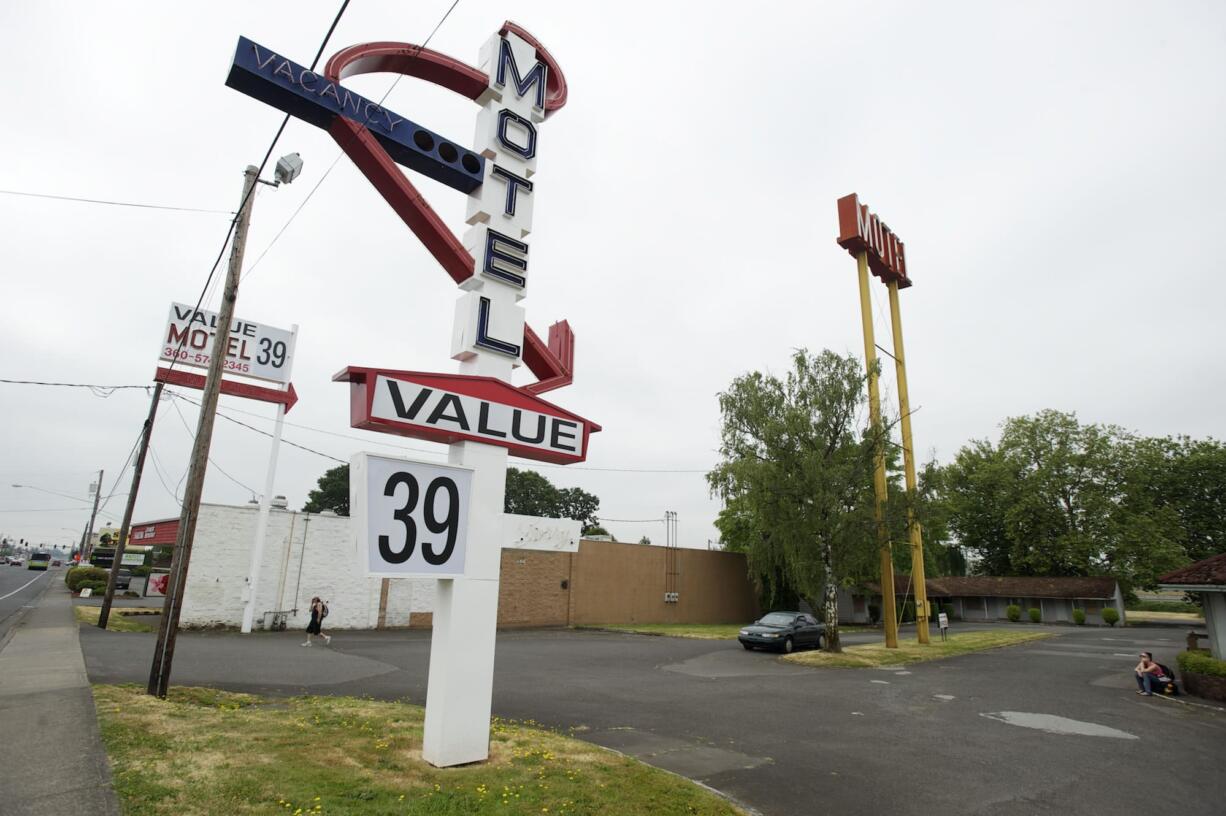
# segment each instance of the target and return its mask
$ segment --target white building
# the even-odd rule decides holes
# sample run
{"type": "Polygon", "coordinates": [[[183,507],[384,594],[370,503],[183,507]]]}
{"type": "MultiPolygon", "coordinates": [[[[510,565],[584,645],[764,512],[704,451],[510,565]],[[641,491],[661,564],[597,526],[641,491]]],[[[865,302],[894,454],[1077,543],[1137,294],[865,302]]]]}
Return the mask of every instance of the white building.
{"type": "MultiPolygon", "coordinates": [[[[350,534],[350,519],[330,513],[306,513],[277,508],[270,513],[255,606],[256,628],[277,613],[285,613],[289,628],[300,628],[308,621],[310,598],[319,596],[329,604],[328,628],[372,629],[381,626],[410,626],[433,611],[436,578],[379,579],[366,577],[360,566],[350,534]]],[[[242,620],[250,561],[259,510],[256,506],[201,505],[180,619],[182,626],[239,626],[242,620]]],[[[505,514],[502,548],[575,552],[578,547],[582,523],[566,519],[537,518],[505,514]]],[[[172,542],[179,522],[175,519],[133,525],[133,543],[172,542]]]]}

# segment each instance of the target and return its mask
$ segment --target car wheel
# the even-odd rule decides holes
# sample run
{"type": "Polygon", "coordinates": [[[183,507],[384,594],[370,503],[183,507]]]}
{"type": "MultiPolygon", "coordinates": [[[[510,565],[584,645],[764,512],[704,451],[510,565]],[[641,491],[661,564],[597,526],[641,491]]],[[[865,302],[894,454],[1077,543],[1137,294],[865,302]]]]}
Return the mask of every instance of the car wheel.
{"type": "Polygon", "coordinates": [[[790,653],[794,651],[794,643],[793,638],[789,636],[785,638],[782,645],[782,649],[784,653],[790,653]]]}
{"type": "Polygon", "coordinates": [[[745,650],[753,650],[753,645],[749,643],[742,642],[742,644],[741,644],[745,650]]]}
{"type": "Polygon", "coordinates": [[[818,650],[824,650],[824,638],[819,635],[816,641],[815,648],[818,650]]]}

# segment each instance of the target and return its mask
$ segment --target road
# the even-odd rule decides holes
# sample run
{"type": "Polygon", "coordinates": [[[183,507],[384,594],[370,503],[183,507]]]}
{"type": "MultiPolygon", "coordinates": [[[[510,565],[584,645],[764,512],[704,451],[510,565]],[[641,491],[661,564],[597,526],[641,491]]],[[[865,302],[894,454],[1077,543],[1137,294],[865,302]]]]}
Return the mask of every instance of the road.
{"type": "Polygon", "coordinates": [[[33,605],[50,580],[62,577],[62,570],[55,567],[44,572],[28,570],[24,565],[20,568],[0,563],[0,649],[7,641],[8,635],[12,628],[33,605]]]}
{"type": "MultiPolygon", "coordinates": [[[[1131,672],[1138,650],[1149,649],[1168,665],[1181,647],[1181,630],[1050,627],[1060,638],[893,670],[815,670],[780,663],[773,654],[744,652],[735,642],[703,641],[584,631],[512,631],[499,633],[493,713],[508,718],[534,720],[698,780],[770,815],[822,813],[1091,814],[1134,811],[1141,800],[1181,814],[1217,814],[1226,792],[1220,761],[1226,742],[1226,714],[1135,695],[1131,672]]],[[[277,694],[351,694],[424,702],[429,648],[428,632],[339,632],[330,647],[301,648],[302,633],[184,633],[179,639],[173,682],[277,694]]],[[[82,626],[81,641],[92,682],[145,682],[154,636],[106,632],[82,626]]],[[[849,642],[875,637],[851,634],[849,642]]]]}

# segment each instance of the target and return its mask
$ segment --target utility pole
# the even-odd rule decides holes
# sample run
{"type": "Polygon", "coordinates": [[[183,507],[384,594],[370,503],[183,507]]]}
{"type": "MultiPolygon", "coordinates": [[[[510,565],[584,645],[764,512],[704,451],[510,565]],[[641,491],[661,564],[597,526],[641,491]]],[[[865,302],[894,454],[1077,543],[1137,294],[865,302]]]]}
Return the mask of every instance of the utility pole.
{"type": "Polygon", "coordinates": [[[98,628],[105,629],[107,625],[115,591],[117,578],[129,533],[132,518],[157,409],[163,389],[163,383],[157,382],[154,388],[149,412],[145,421],[131,485],[115,548],[113,560],[108,579],[107,587],[99,615],[98,628]]]}
{"type": "Polygon", "coordinates": [[[887,498],[887,481],[884,455],[885,435],[881,414],[876,351],[872,319],[867,252],[861,250],[857,255],[857,260],[868,385],[871,432],[873,436],[874,457],[875,526],[880,555],[882,602],[882,614],[885,627],[885,643],[887,648],[898,648],[898,621],[896,617],[892,549],[885,518],[887,498]]]}
{"type": "Polygon", "coordinates": [[[103,470],[99,469],[95,492],[92,512],[83,538],[81,549],[83,561],[88,561],[92,553],[92,533],[96,515],[98,508],[103,478],[103,470]]]}
{"type": "Polygon", "coordinates": [[[184,495],[177,538],[171,564],[168,590],[164,603],[147,689],[150,694],[165,699],[168,688],[184,591],[205,476],[222,376],[222,367],[227,357],[231,324],[234,316],[243,258],[258,175],[258,167],[249,165],[245,171],[243,191],[222,300],[206,379],[184,495]]]}

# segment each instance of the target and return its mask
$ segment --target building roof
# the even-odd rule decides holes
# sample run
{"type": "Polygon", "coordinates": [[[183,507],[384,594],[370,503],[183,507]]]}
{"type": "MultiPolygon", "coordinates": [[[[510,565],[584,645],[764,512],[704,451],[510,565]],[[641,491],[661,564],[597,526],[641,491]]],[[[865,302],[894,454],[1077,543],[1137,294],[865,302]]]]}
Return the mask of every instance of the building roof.
{"type": "MultiPolygon", "coordinates": [[[[1117,583],[1113,577],[1038,577],[954,576],[927,579],[925,583],[928,596],[937,598],[945,597],[1064,598],[1091,599],[1114,599],[1117,583]]],[[[895,594],[899,596],[907,594],[914,595],[910,575],[895,575],[895,594]]],[[[868,584],[870,590],[880,592],[878,584],[868,584]]]]}
{"type": "Polygon", "coordinates": [[[1160,585],[1219,586],[1226,587],[1226,553],[1222,553],[1191,564],[1162,576],[1158,581],[1160,585]]]}

